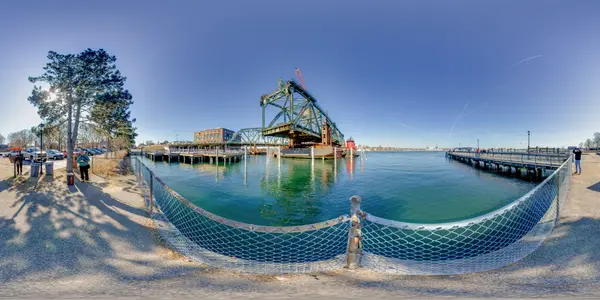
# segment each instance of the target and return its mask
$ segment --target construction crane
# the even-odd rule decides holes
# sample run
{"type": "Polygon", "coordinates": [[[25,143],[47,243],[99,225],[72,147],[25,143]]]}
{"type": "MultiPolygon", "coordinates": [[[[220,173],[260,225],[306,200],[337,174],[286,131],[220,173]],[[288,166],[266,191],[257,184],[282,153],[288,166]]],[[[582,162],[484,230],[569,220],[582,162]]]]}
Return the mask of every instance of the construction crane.
{"type": "Polygon", "coordinates": [[[306,91],[306,88],[304,80],[301,72],[299,68],[296,68],[295,71],[298,78],[303,89],[304,88],[306,91]]]}

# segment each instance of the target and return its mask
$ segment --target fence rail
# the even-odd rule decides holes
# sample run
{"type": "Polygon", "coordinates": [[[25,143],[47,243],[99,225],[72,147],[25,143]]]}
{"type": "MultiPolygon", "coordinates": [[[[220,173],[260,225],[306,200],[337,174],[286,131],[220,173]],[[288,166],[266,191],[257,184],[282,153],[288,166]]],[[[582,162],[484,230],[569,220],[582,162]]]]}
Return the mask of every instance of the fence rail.
{"type": "Polygon", "coordinates": [[[561,166],[570,155],[571,154],[543,154],[521,153],[489,152],[485,153],[465,152],[455,151],[451,151],[447,154],[455,156],[497,162],[515,163],[522,164],[555,166],[556,167],[561,166]]]}
{"type": "Polygon", "coordinates": [[[551,232],[559,217],[569,185],[571,162],[571,156],[558,169],[537,186],[525,195],[504,207],[476,218],[457,222],[438,224],[424,224],[406,223],[380,218],[361,211],[359,197],[351,197],[350,215],[310,225],[277,227],[248,224],[220,217],[193,204],[171,189],[136,157],[133,165],[149,213],[164,241],[187,257],[212,266],[226,268],[252,273],[304,273],[358,266],[379,271],[401,274],[459,274],[490,270],[511,264],[532,253],[551,232]]]}

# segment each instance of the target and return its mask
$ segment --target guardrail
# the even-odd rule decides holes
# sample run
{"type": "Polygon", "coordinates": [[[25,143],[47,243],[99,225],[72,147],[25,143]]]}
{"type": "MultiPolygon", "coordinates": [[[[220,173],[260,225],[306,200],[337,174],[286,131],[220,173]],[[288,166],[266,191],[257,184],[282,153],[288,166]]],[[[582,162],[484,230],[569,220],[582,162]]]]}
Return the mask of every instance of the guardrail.
{"type": "Polygon", "coordinates": [[[211,266],[227,268],[253,273],[304,273],[358,266],[379,271],[403,274],[459,274],[490,270],[511,264],[532,253],[551,232],[557,222],[565,200],[571,174],[571,156],[562,165],[541,183],[525,195],[506,206],[479,217],[458,222],[435,224],[420,224],[399,222],[376,217],[360,210],[360,198],[356,196],[351,197],[350,215],[311,225],[279,227],[248,224],[220,217],[193,204],[171,189],[137,158],[133,158],[135,171],[149,214],[165,242],[188,257],[211,266]]]}

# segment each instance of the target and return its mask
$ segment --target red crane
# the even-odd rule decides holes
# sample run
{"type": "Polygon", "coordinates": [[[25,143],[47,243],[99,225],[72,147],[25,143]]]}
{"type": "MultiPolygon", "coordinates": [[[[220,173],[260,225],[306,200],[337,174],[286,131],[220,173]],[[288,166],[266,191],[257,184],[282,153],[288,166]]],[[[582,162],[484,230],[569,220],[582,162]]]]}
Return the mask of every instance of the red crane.
{"type": "Polygon", "coordinates": [[[299,68],[295,68],[297,69],[295,71],[298,78],[302,87],[306,90],[306,88],[302,74],[299,68]]]}

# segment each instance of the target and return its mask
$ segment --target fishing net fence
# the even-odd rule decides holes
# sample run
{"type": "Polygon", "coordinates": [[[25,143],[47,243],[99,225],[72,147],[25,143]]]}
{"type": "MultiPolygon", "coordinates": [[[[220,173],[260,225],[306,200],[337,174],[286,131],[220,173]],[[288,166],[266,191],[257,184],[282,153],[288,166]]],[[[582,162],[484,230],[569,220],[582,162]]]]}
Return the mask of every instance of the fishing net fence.
{"type": "Polygon", "coordinates": [[[310,273],[356,266],[389,273],[433,275],[472,273],[494,269],[514,263],[533,252],[551,232],[557,222],[566,197],[571,173],[571,158],[567,159],[562,165],[542,182],[524,196],[504,207],[479,217],[458,222],[438,224],[423,224],[405,223],[381,218],[360,211],[360,197],[352,196],[350,214],[320,223],[298,226],[267,226],[248,224],[220,217],[193,204],[171,189],[138,158],[132,158],[132,164],[149,214],[162,239],[172,248],[192,259],[210,266],[235,270],[250,273],[275,274],[284,273],[310,273]]]}

